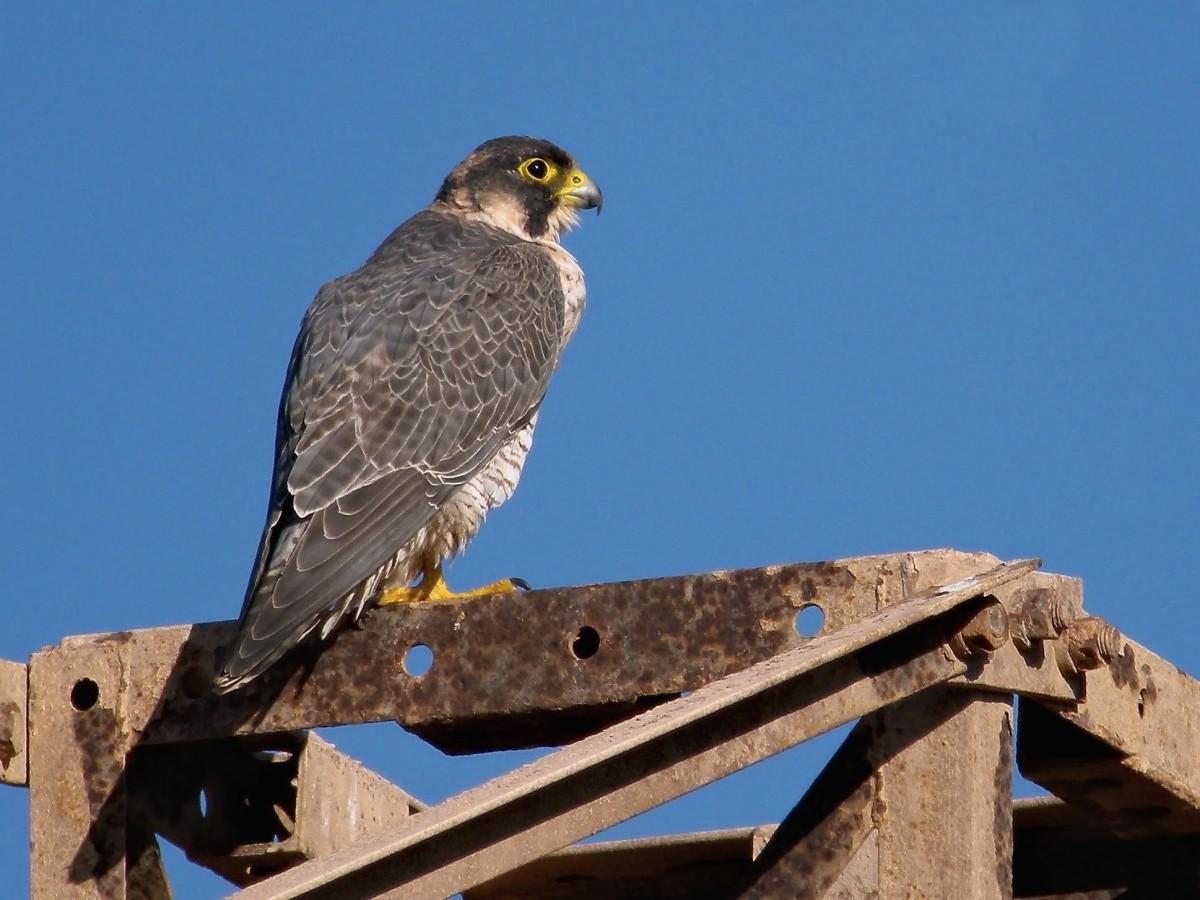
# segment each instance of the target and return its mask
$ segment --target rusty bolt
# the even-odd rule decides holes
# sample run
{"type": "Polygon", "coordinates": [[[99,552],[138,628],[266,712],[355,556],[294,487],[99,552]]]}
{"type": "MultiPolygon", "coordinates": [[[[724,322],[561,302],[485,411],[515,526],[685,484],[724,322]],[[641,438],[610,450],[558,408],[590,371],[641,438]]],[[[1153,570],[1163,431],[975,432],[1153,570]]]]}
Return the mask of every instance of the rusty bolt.
{"type": "Polygon", "coordinates": [[[988,598],[991,602],[975,614],[949,641],[950,648],[959,659],[965,661],[982,654],[990,653],[998,649],[1008,641],[1010,634],[1008,613],[1002,604],[994,598],[988,598]]]}
{"type": "Polygon", "coordinates": [[[1077,619],[1068,626],[1065,633],[1066,648],[1071,662],[1078,670],[1089,670],[1098,668],[1112,661],[1121,651],[1121,635],[1115,627],[1101,618],[1089,616],[1077,619]]]}
{"type": "Polygon", "coordinates": [[[1014,642],[1027,651],[1036,642],[1055,639],[1065,630],[1076,617],[1076,610],[1067,596],[1063,593],[1044,588],[1037,588],[1022,593],[1018,599],[1020,612],[1012,624],[1012,635],[1014,642]]]}
{"type": "Polygon", "coordinates": [[[1079,612],[1064,592],[1055,591],[1049,604],[1051,621],[1055,638],[1068,628],[1076,619],[1079,612]]]}

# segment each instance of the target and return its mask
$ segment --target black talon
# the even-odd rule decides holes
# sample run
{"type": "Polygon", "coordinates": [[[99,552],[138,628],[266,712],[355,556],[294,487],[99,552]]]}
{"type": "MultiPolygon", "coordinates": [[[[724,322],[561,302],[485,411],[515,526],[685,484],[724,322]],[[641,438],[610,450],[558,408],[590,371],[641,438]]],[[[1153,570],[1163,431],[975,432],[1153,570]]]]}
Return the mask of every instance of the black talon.
{"type": "Polygon", "coordinates": [[[522,591],[531,591],[532,589],[529,583],[524,579],[517,577],[511,577],[507,580],[516,588],[522,591]]]}

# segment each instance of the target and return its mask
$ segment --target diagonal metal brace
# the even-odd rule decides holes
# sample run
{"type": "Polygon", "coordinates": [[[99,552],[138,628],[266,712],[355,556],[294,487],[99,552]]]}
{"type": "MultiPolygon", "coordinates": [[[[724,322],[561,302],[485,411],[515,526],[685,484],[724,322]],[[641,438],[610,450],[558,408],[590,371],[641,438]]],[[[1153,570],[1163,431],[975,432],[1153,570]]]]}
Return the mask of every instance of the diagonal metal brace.
{"type": "Polygon", "coordinates": [[[988,602],[979,599],[1037,569],[1037,560],[1018,562],[930,591],[674,700],[420,813],[396,831],[303,864],[239,893],[245,899],[382,895],[439,898],[456,893],[694,789],[870,711],[966,672],[969,666],[946,647],[946,641],[988,602]]]}

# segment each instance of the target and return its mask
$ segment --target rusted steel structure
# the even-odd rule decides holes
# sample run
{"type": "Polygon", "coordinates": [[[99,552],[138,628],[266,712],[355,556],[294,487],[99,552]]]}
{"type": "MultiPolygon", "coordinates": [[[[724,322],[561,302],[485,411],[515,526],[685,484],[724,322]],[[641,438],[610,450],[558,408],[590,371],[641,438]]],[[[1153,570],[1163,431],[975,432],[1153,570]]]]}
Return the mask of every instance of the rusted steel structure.
{"type": "Polygon", "coordinates": [[[31,790],[31,880],[34,897],[169,898],[158,849],[160,835],[229,880],[247,900],[290,897],[537,898],[819,898],[1186,897],[1200,892],[1200,684],[1083,610],[1080,580],[1038,571],[1038,563],[940,550],[394,607],[374,614],[361,630],[346,630],[320,655],[299,651],[244,691],[218,698],[207,688],[232,622],[71,637],[22,663],[0,662],[0,777],[31,790]],[[842,724],[858,720],[847,739],[783,821],[756,828],[597,844],[579,840],[842,724]],[[562,749],[430,808],[309,732],[309,728],[393,720],[450,754],[549,744],[562,749]],[[1013,803],[1013,763],[1050,796],[1013,803]],[[410,675],[401,661],[416,644],[431,648],[435,661],[426,674],[410,675]],[[802,637],[795,622],[811,606],[824,614],[818,634],[802,637]]]}

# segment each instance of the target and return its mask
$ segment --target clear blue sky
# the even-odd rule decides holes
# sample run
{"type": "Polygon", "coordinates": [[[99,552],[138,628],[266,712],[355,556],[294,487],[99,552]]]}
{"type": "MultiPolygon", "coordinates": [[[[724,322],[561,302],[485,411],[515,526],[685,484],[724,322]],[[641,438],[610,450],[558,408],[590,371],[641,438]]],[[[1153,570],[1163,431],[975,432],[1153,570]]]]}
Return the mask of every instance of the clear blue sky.
{"type": "MultiPolygon", "coordinates": [[[[0,249],[5,424],[0,430],[5,617],[0,656],[19,659],[65,635],[235,617],[265,509],[277,395],[299,317],[319,284],[356,266],[393,227],[428,202],[447,170],[482,139],[512,132],[551,137],[574,153],[605,190],[605,211],[567,239],[588,274],[590,308],[552,388],[521,488],[450,573],[462,585],[516,573],[545,586],[942,546],[1044,558],[1047,569],[1085,577],[1088,607],[1190,671],[1200,670],[1200,609],[1185,573],[1197,555],[1200,229],[1200,16],[1193,5],[1019,4],[640,5],[448,4],[61,5],[6,2],[0,8],[0,249]]],[[[826,740],[620,829],[623,836],[755,823],[780,818],[830,750],[826,740]]],[[[332,740],[427,800],[438,800],[525,757],[445,760],[396,726],[335,731],[332,740]]],[[[179,897],[210,897],[222,884],[173,856],[179,897]]],[[[26,793],[0,789],[0,828],[22,833],[26,793]]],[[[0,872],[25,873],[24,844],[0,841],[0,872]]]]}

